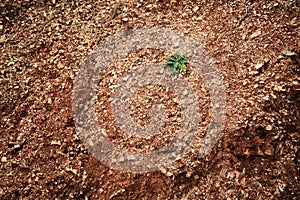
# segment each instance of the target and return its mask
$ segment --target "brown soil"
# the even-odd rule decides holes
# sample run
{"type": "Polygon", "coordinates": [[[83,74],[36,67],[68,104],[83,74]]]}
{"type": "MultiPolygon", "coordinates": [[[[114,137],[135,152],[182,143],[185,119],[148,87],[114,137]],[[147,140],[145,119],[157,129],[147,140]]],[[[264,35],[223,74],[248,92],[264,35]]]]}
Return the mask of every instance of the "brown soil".
{"type": "MultiPolygon", "coordinates": [[[[1,114],[0,127],[0,199],[199,199],[300,199],[300,154],[299,150],[300,132],[300,69],[299,65],[300,29],[299,22],[300,4],[298,0],[254,1],[256,0],[214,1],[149,0],[83,1],[78,0],[66,1],[19,1],[1,0],[0,5],[0,110],[1,114]],[[197,155],[197,138],[183,157],[170,168],[142,174],[120,172],[107,167],[92,156],[77,136],[72,114],[72,95],[73,81],[80,66],[91,50],[107,37],[121,31],[141,27],[156,27],[167,28],[182,32],[201,43],[212,58],[223,76],[227,94],[227,120],[223,135],[209,155],[201,159],[197,155]]],[[[117,80],[118,76],[110,77],[109,72],[124,73],[132,66],[141,63],[163,63],[163,58],[170,53],[153,50],[147,50],[130,54],[127,59],[117,59],[111,66],[99,87],[97,107],[100,121],[104,121],[110,139],[121,146],[136,151],[151,151],[162,146],[170,141],[180,121],[177,105],[172,93],[160,86],[149,86],[137,92],[133,97],[131,114],[134,120],[142,125],[147,123],[148,100],[154,103],[163,102],[170,117],[164,131],[149,140],[123,137],[122,133],[115,128],[112,116],[101,112],[104,108],[109,110],[108,91],[109,84],[117,80]]],[[[202,80],[190,70],[184,77],[189,81],[197,83],[196,87],[199,95],[205,97],[207,90],[202,86],[202,80]]],[[[206,125],[210,115],[208,102],[204,101],[200,104],[204,109],[202,122],[206,125]]],[[[199,130],[199,140],[203,133],[199,130]]]]}

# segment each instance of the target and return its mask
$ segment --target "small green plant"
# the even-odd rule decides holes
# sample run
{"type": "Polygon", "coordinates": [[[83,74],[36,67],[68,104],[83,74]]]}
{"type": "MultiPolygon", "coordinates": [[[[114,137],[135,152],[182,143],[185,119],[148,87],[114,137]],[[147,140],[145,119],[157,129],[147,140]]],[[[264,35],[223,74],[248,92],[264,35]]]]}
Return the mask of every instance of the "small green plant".
{"type": "Polygon", "coordinates": [[[172,73],[176,73],[185,72],[186,70],[186,64],[188,64],[187,55],[188,53],[181,54],[180,52],[175,52],[175,54],[171,56],[168,56],[164,59],[167,61],[164,65],[164,67],[170,67],[170,69],[172,73]]]}

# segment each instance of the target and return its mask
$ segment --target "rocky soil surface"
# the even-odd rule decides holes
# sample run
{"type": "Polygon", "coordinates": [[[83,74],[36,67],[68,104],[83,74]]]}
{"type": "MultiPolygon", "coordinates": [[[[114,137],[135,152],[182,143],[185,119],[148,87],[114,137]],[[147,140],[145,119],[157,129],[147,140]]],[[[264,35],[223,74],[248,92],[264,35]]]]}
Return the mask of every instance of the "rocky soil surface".
{"type": "MultiPolygon", "coordinates": [[[[299,199],[300,195],[300,134],[300,66],[299,62],[300,40],[300,0],[236,0],[232,1],[202,0],[134,0],[96,1],[66,0],[60,1],[0,0],[0,181],[0,199],[196,199],[299,199]],[[193,73],[192,66],[183,77],[194,84],[198,95],[203,97],[199,104],[203,110],[202,117],[203,126],[199,130],[199,138],[194,141],[184,156],[170,167],[147,173],[127,173],[112,169],[94,158],[77,134],[72,113],[72,92],[75,77],[84,60],[102,41],[117,33],[134,29],[153,27],[171,29],[185,34],[202,44],[224,78],[227,96],[226,110],[227,114],[226,123],[221,137],[210,153],[203,158],[199,158],[197,152],[201,135],[206,131],[210,115],[207,90],[201,78],[193,73]]],[[[123,74],[133,67],[142,64],[164,64],[164,57],[171,52],[154,49],[145,49],[131,53],[126,57],[118,58],[109,67],[99,85],[96,106],[99,120],[107,131],[107,137],[116,144],[134,151],[148,152],[169,143],[180,123],[179,109],[172,92],[161,86],[147,86],[137,92],[130,103],[131,115],[137,124],[147,125],[149,105],[163,103],[169,116],[165,129],[149,141],[126,136],[116,126],[111,112],[109,87],[123,74]]]]}

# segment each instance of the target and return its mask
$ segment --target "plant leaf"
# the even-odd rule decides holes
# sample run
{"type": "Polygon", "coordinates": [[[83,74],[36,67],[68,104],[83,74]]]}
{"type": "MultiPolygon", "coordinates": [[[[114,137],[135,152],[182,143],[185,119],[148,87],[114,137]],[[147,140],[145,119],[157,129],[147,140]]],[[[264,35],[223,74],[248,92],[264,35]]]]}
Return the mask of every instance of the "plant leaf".
{"type": "Polygon", "coordinates": [[[174,73],[185,72],[186,70],[186,65],[188,62],[187,57],[188,53],[181,54],[181,53],[177,51],[173,54],[175,55],[165,57],[165,60],[169,61],[165,63],[164,66],[165,67],[170,67],[171,72],[174,73]]]}

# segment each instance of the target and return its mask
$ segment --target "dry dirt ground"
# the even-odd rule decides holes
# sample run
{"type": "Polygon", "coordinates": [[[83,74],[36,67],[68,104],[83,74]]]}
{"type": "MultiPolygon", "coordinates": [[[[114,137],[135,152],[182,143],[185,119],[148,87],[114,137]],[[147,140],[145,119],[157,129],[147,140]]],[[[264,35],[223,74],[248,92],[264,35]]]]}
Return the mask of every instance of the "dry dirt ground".
{"type": "MultiPolygon", "coordinates": [[[[300,153],[299,149],[300,117],[300,70],[299,63],[300,31],[299,24],[300,2],[296,0],[237,0],[233,1],[199,0],[135,0],[95,1],[67,0],[35,1],[25,0],[21,1],[1,0],[0,5],[0,142],[0,199],[259,199],[300,199],[300,153]],[[191,150],[171,168],[142,174],[124,173],[111,169],[95,159],[87,150],[76,134],[72,112],[72,90],[76,73],[89,52],[107,37],[118,32],[141,27],[154,27],[167,28],[181,32],[201,43],[212,58],[223,76],[227,94],[227,120],[223,135],[209,155],[201,159],[191,150]]],[[[140,151],[149,151],[168,143],[178,125],[178,108],[171,93],[160,87],[147,87],[137,93],[141,98],[133,97],[131,114],[137,123],[143,124],[147,122],[147,99],[156,103],[167,95],[164,103],[173,119],[168,123],[165,131],[149,141],[141,141],[124,137],[113,125],[113,118],[109,114],[108,90],[109,84],[113,84],[117,76],[110,76],[109,70],[99,87],[97,106],[99,119],[104,122],[107,129],[112,131],[107,136],[118,145],[140,151]]],[[[163,57],[168,53],[150,49],[132,53],[126,58],[117,59],[109,68],[115,74],[126,72],[126,68],[141,63],[163,63],[163,57]]],[[[184,77],[197,83],[201,92],[201,77],[195,77],[188,72],[184,77]]],[[[203,122],[207,122],[210,114],[206,101],[199,104],[203,106],[204,117],[203,122]]]]}

